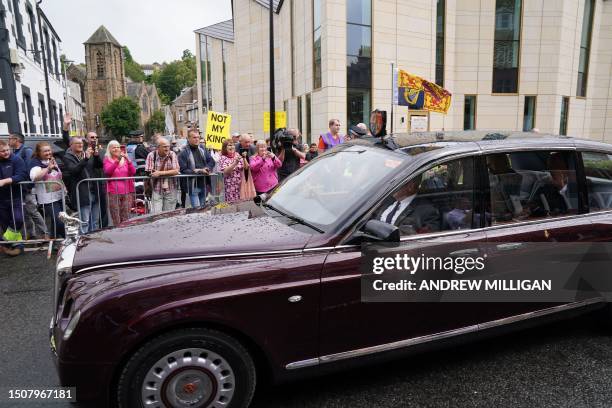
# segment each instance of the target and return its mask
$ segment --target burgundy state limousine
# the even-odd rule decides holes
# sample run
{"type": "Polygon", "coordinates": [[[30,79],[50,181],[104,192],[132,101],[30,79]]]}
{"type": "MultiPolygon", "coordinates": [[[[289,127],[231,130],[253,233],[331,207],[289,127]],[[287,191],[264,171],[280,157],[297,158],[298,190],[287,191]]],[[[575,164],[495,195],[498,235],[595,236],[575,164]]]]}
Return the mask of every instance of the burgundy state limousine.
{"type": "Polygon", "coordinates": [[[121,226],[67,239],[58,257],[50,343],[62,385],[77,387],[77,398],[122,407],[248,407],[258,383],[284,381],[378,359],[395,358],[406,353],[490,333],[568,314],[607,307],[602,298],[594,297],[566,303],[490,303],[364,302],[361,298],[361,269],[365,246],[394,242],[403,253],[415,248],[438,250],[452,241],[453,248],[481,257],[486,250],[489,263],[503,268],[519,257],[532,257],[535,269],[539,260],[535,247],[521,243],[612,242],[612,145],[573,138],[523,133],[448,132],[417,135],[396,135],[374,140],[359,139],[339,146],[300,169],[260,203],[249,202],[190,211],[184,210],[130,221],[121,226]],[[395,205],[406,196],[413,197],[408,205],[395,205]],[[426,202],[428,209],[412,208],[426,202]]]}

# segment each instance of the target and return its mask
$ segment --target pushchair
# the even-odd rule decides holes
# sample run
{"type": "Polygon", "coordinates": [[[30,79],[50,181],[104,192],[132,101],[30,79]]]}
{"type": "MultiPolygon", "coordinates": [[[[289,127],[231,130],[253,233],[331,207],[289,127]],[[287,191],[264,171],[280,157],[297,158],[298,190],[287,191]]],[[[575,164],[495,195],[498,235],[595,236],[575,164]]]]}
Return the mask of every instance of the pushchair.
{"type": "Polygon", "coordinates": [[[145,192],[145,182],[148,182],[148,180],[140,180],[135,182],[134,186],[135,188],[135,195],[132,208],[131,207],[130,213],[134,216],[138,216],[148,214],[151,212],[151,203],[150,199],[145,192]]]}

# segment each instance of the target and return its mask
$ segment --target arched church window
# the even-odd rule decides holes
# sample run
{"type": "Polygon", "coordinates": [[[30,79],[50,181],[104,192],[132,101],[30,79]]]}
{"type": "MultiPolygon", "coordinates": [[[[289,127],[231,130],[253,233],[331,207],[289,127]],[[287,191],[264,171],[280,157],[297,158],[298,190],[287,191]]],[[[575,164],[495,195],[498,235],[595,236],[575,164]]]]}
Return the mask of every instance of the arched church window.
{"type": "Polygon", "coordinates": [[[99,78],[104,78],[104,65],[105,63],[104,58],[100,50],[99,52],[99,49],[96,53],[97,76],[99,78]]]}

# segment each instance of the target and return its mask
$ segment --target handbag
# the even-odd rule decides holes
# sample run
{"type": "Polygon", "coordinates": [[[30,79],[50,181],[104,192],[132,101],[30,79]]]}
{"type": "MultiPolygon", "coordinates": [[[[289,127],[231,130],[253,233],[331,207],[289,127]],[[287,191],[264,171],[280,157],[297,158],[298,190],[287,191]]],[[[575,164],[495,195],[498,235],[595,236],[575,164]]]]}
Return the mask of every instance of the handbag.
{"type": "Polygon", "coordinates": [[[250,168],[242,173],[240,191],[240,200],[251,200],[255,198],[256,192],[250,168]]]}

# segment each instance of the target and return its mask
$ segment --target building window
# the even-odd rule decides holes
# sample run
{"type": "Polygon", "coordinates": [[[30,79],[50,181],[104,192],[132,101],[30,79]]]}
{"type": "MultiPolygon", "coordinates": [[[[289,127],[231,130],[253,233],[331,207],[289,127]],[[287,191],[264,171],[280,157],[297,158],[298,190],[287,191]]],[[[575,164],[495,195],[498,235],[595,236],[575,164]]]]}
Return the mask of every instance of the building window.
{"type": "Polygon", "coordinates": [[[55,135],[55,134],[59,133],[57,129],[57,118],[58,120],[57,113],[57,108],[55,104],[52,100],[51,105],[51,109],[50,116],[49,120],[51,129],[51,133],[55,135]]]}
{"type": "Polygon", "coordinates": [[[313,88],[316,89],[320,88],[322,84],[321,50],[321,0],[313,0],[313,88]]]}
{"type": "Polygon", "coordinates": [[[114,71],[115,79],[119,79],[121,78],[120,73],[120,61],[119,54],[118,50],[115,50],[114,53],[114,71]]]}
{"type": "Polygon", "coordinates": [[[202,80],[202,106],[205,112],[211,110],[212,110],[212,79],[210,74],[212,49],[212,45],[209,41],[207,36],[203,35],[200,35],[200,64],[202,80]]]}
{"type": "Polygon", "coordinates": [[[444,87],[444,67],[445,55],[444,57],[445,49],[445,0],[437,0],[436,34],[436,62],[435,83],[440,86],[444,87]]]}
{"type": "Polygon", "coordinates": [[[13,12],[15,20],[15,24],[17,32],[17,37],[16,41],[18,46],[25,50],[26,48],[26,44],[24,35],[23,30],[23,23],[21,14],[19,10],[19,0],[12,0],[13,6],[13,12]]]}
{"type": "Polygon", "coordinates": [[[594,14],[595,0],[585,0],[585,5],[582,30],[581,38],[580,51],[578,75],[577,92],[577,96],[584,97],[586,96],[588,73],[590,54],[590,49],[592,33],[593,17],[594,14]]]}
{"type": "Polygon", "coordinates": [[[45,100],[43,95],[39,93],[38,95],[39,103],[39,116],[41,119],[42,126],[42,130],[44,134],[48,134],[49,132],[48,124],[47,119],[47,114],[45,106],[45,100]]]}
{"type": "Polygon", "coordinates": [[[521,22],[521,0],[496,0],[495,19],[494,50],[493,73],[493,93],[517,93],[518,89],[520,54],[521,22]]]}
{"type": "Polygon", "coordinates": [[[351,126],[360,123],[369,123],[370,103],[370,90],[350,88],[347,91],[347,126],[351,126]]]}
{"type": "Polygon", "coordinates": [[[51,46],[49,34],[46,28],[45,28],[44,32],[45,42],[46,51],[46,55],[48,70],[50,74],[53,73],[53,63],[51,51],[51,46]]]}
{"type": "Polygon", "coordinates": [[[569,110],[569,101],[570,103],[569,97],[563,97],[562,99],[561,112],[560,123],[560,127],[559,134],[562,135],[567,135],[567,129],[569,110]]]}
{"type": "Polygon", "coordinates": [[[96,60],[97,74],[97,78],[104,78],[104,70],[105,72],[104,65],[104,58],[101,51],[98,50],[96,53],[96,60]]]}
{"type": "Polygon", "coordinates": [[[524,107],[523,131],[531,131],[535,126],[536,102],[536,96],[525,96],[524,107]]]}
{"type": "Polygon", "coordinates": [[[290,50],[291,56],[290,54],[291,62],[291,96],[294,97],[295,95],[295,47],[294,36],[295,0],[290,0],[290,50]]]}
{"type": "Polygon", "coordinates": [[[347,5],[347,117],[347,125],[354,125],[358,123],[369,123],[369,115],[371,103],[372,70],[371,51],[372,46],[371,35],[371,0],[348,0],[347,5]]]}
{"type": "Polygon", "coordinates": [[[32,8],[28,7],[27,6],[27,10],[32,39],[32,46],[34,58],[36,62],[40,63],[40,55],[38,51],[38,37],[36,29],[36,20],[32,8]]]}
{"type": "Polygon", "coordinates": [[[297,99],[297,127],[300,132],[302,132],[302,98],[300,95],[297,99]]]}
{"type": "Polygon", "coordinates": [[[307,94],[306,97],[306,129],[305,136],[308,144],[312,143],[311,118],[311,94],[307,94]]]}
{"type": "Polygon", "coordinates": [[[60,76],[60,72],[59,68],[57,50],[57,46],[55,40],[52,41],[53,53],[53,59],[55,71],[54,72],[58,79],[59,81],[60,76]]]}
{"type": "Polygon", "coordinates": [[[221,42],[222,48],[222,64],[223,86],[223,98],[224,112],[227,112],[228,108],[227,95],[227,77],[226,68],[227,54],[226,56],[227,50],[227,46],[226,46],[224,41],[221,42]]]}
{"type": "Polygon", "coordinates": [[[26,117],[26,121],[27,126],[25,126],[25,133],[29,133],[32,134],[36,133],[36,127],[34,123],[34,109],[32,105],[32,102],[29,89],[22,85],[22,92],[24,104],[24,113],[26,117]]]}
{"type": "Polygon", "coordinates": [[[465,95],[464,102],[464,130],[476,130],[476,110],[477,102],[476,95],[465,95]]]}
{"type": "Polygon", "coordinates": [[[212,53],[212,48],[207,36],[200,34],[201,79],[202,77],[202,103],[204,111],[212,110],[212,95],[211,62],[210,57],[212,53]]]}

